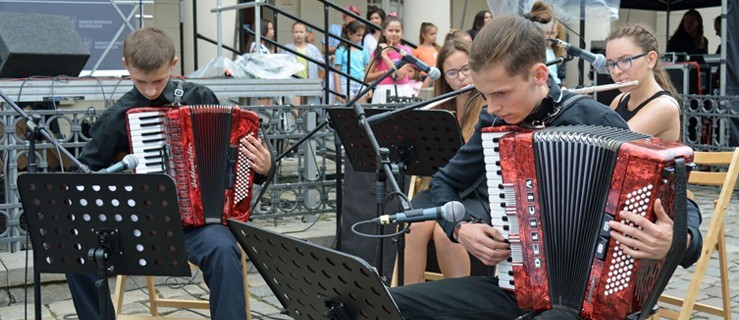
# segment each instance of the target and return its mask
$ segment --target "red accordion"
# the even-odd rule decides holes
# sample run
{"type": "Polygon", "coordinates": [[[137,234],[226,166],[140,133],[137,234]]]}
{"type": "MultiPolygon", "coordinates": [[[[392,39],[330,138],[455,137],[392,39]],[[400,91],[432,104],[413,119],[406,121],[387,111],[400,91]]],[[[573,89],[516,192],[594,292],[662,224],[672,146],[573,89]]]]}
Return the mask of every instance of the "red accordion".
{"type": "Polygon", "coordinates": [[[483,128],[482,134],[491,212],[491,222],[510,242],[511,258],[498,265],[500,287],[514,291],[520,308],[538,310],[561,308],[576,311],[585,319],[624,319],[628,317],[644,317],[652,311],[657,299],[679,262],[685,247],[685,234],[673,242],[673,248],[664,260],[633,259],[621,250],[617,241],[611,238],[607,222],[612,220],[635,225],[619,216],[622,210],[635,212],[654,222],[653,204],[658,198],[675,221],[675,234],[679,236],[678,223],[684,230],[686,223],[685,213],[675,214],[672,209],[676,192],[684,192],[685,170],[674,170],[692,161],[693,149],[681,144],[620,129],[588,126],[555,127],[534,131],[513,126],[483,128]]]}
{"type": "Polygon", "coordinates": [[[175,180],[183,226],[201,226],[205,224],[219,223],[226,224],[227,219],[232,218],[241,221],[246,221],[250,214],[253,178],[253,171],[248,164],[247,157],[238,151],[240,143],[248,135],[256,135],[259,124],[258,116],[254,113],[235,107],[212,105],[151,108],[135,108],[128,111],[126,116],[132,155],[138,156],[139,164],[133,172],[140,173],[166,173],[175,180]]]}

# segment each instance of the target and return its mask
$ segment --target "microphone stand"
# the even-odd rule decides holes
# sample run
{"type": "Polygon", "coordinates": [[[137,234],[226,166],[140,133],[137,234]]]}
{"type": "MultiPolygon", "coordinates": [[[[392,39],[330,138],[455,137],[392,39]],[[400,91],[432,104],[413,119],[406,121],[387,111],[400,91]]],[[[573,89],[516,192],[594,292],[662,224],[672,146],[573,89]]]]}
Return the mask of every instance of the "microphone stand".
{"type": "MultiPolygon", "coordinates": [[[[28,142],[27,160],[28,162],[26,172],[33,173],[38,171],[36,160],[36,140],[40,141],[44,139],[56,147],[62,154],[69,159],[84,173],[91,173],[90,169],[74,157],[69,151],[62,147],[55,137],[40,123],[41,117],[39,114],[29,115],[0,89],[0,98],[18,114],[26,120],[26,128],[24,136],[28,142]]],[[[40,274],[35,267],[33,276],[34,286],[34,307],[35,319],[40,320],[42,315],[40,285],[41,281],[40,274]]],[[[34,255],[37,253],[34,249],[34,255]]]]}
{"type": "Polygon", "coordinates": [[[556,65],[573,60],[574,56],[573,56],[569,54],[566,55],[546,62],[546,66],[556,65]]]}
{"type": "MultiPolygon", "coordinates": [[[[402,193],[393,173],[389,157],[389,149],[380,147],[370,125],[381,121],[389,117],[407,112],[435,102],[473,90],[474,86],[469,86],[437,97],[388,112],[366,118],[364,108],[356,102],[378,85],[383,80],[395,72],[395,69],[389,69],[386,73],[362,90],[344,106],[348,107],[352,106],[359,119],[359,123],[365,130],[378,157],[378,168],[383,169],[377,174],[383,174],[390,179],[391,186],[395,192],[402,193]]],[[[330,124],[330,118],[319,124],[311,131],[287,149],[281,154],[276,157],[275,164],[293,151],[301,144],[309,139],[324,127],[330,124]]],[[[384,179],[379,179],[376,185],[377,193],[377,214],[379,217],[382,213],[380,209],[384,200],[384,196],[380,197],[380,194],[384,194],[385,188],[384,179]]],[[[382,240],[380,240],[378,250],[377,269],[383,274],[382,240]]],[[[336,228],[337,244],[337,250],[341,248],[341,217],[337,215],[337,224],[336,228]]],[[[401,203],[402,209],[406,211],[411,209],[410,203],[401,198],[401,203]]],[[[395,65],[396,69],[401,67],[408,62],[401,59],[395,65]]],[[[402,237],[398,244],[399,248],[403,248],[402,237]]],[[[382,234],[382,226],[378,226],[378,234],[382,234]]],[[[402,254],[399,254],[399,263],[403,261],[402,254]]],[[[403,266],[399,264],[399,273],[401,273],[403,266]]],[[[254,201],[259,201],[260,196],[254,201]]],[[[399,278],[402,284],[402,278],[399,278]]]]}
{"type": "MultiPolygon", "coordinates": [[[[444,94],[438,96],[432,99],[413,104],[391,111],[367,117],[365,115],[363,107],[357,103],[354,104],[354,110],[359,119],[359,123],[364,129],[378,157],[379,165],[381,165],[395,192],[402,193],[392,174],[388,148],[380,147],[372,130],[371,125],[381,122],[389,118],[406,113],[429,104],[451,98],[464,93],[474,90],[474,86],[471,85],[466,87],[444,94]]],[[[397,283],[401,287],[404,282],[404,270],[405,232],[397,236],[398,259],[397,257],[398,270],[397,283]]],[[[378,178],[377,187],[378,217],[382,214],[380,201],[384,198],[379,195],[384,192],[385,187],[378,178]]],[[[382,264],[382,237],[379,241],[378,260],[378,264],[382,264]]],[[[403,210],[410,210],[410,203],[406,205],[405,198],[401,198],[401,203],[403,206],[403,210]]],[[[378,226],[378,234],[381,234],[382,226],[378,226]]],[[[382,273],[382,268],[378,268],[382,273]]],[[[401,171],[401,178],[403,176],[401,171]]]]}
{"type": "MultiPolygon", "coordinates": [[[[299,146],[313,136],[327,125],[330,125],[330,118],[322,122],[300,139],[275,158],[275,165],[299,146]]],[[[354,105],[357,101],[371,90],[375,88],[378,84],[396,70],[390,68],[388,71],[360,92],[345,105],[347,107],[354,105]]],[[[341,219],[340,214],[337,214],[336,236],[337,240],[337,250],[341,250],[341,219]]],[[[406,62],[403,60],[399,60],[395,67],[398,68],[402,67],[406,62]]],[[[337,146],[336,150],[340,150],[339,145],[338,137],[335,137],[335,142],[337,146]]],[[[337,155],[337,167],[340,167],[341,158],[337,155]]],[[[259,201],[263,195],[260,194],[255,201],[259,201]]],[[[337,170],[337,178],[340,176],[337,170]]],[[[342,197],[339,193],[337,197],[342,197]]],[[[340,212],[340,206],[337,212],[340,212]]],[[[408,208],[406,205],[404,208],[408,208]]]]}
{"type": "Polygon", "coordinates": [[[476,88],[472,85],[467,86],[435,97],[431,99],[426,100],[390,111],[382,113],[367,117],[367,120],[371,126],[372,125],[382,122],[387,119],[391,117],[397,116],[439,101],[454,97],[461,94],[474,90],[476,88]]]}

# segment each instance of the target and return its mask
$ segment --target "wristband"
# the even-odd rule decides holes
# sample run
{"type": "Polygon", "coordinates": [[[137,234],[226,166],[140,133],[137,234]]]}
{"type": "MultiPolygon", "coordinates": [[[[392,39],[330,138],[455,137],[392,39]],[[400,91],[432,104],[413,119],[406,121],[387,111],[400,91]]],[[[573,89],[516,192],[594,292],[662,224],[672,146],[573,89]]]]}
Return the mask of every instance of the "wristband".
{"type": "Polygon", "coordinates": [[[452,241],[456,243],[459,243],[458,239],[460,230],[462,225],[473,223],[474,222],[468,221],[459,221],[455,226],[452,233],[452,241]]]}

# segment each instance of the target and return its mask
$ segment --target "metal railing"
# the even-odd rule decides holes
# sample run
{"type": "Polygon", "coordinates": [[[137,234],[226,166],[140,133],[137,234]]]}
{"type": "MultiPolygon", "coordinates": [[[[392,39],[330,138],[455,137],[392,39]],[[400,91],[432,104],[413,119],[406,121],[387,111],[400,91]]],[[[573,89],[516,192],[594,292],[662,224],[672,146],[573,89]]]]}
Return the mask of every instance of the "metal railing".
{"type": "MultiPolygon", "coordinates": [[[[329,101],[329,94],[341,95],[329,86],[329,73],[334,72],[348,79],[345,92],[350,92],[350,85],[351,81],[365,84],[363,79],[358,79],[336,68],[330,64],[330,54],[328,48],[330,39],[334,39],[351,48],[362,50],[362,46],[357,45],[342,37],[329,33],[329,16],[332,9],[351,17],[375,30],[381,30],[380,26],[374,24],[365,18],[327,0],[316,0],[324,6],[323,28],[320,28],[315,24],[289,13],[261,0],[227,7],[217,7],[210,12],[218,12],[218,40],[213,40],[199,33],[197,26],[197,1],[193,0],[193,23],[195,45],[193,49],[194,57],[194,67],[198,70],[198,40],[202,40],[218,46],[218,56],[222,48],[238,54],[246,53],[232,47],[223,45],[221,38],[221,29],[220,12],[227,10],[255,9],[255,15],[254,30],[245,27],[240,29],[255,36],[254,44],[258,47],[262,40],[291,54],[298,56],[318,65],[322,69],[328,71],[324,81],[324,103],[329,101]],[[325,35],[323,47],[324,61],[320,62],[296,51],[288,48],[273,40],[260,37],[260,16],[262,7],[272,10],[276,18],[280,15],[288,17],[294,21],[299,22],[325,35]]],[[[401,38],[401,43],[413,48],[417,47],[414,43],[401,38]]],[[[351,70],[350,59],[347,59],[347,70],[351,70]]],[[[276,21],[272,24],[276,27],[276,21]]]]}
{"type": "Polygon", "coordinates": [[[739,127],[739,96],[683,95],[682,122],[682,142],[692,147],[697,151],[731,151],[735,147],[731,145],[731,130],[732,124],[739,127]]]}
{"type": "MultiPolygon", "coordinates": [[[[308,142],[302,145],[294,155],[278,164],[276,175],[268,190],[252,214],[253,219],[277,219],[290,216],[302,216],[336,212],[336,175],[333,163],[337,156],[334,147],[334,134],[332,129],[325,127],[308,142]]],[[[27,142],[23,136],[24,120],[12,111],[0,111],[0,124],[3,128],[0,146],[2,165],[1,176],[3,189],[0,195],[0,251],[13,251],[21,248],[20,244],[25,242],[26,232],[16,181],[17,177],[25,171],[27,142]]],[[[262,121],[260,136],[271,144],[273,151],[278,153],[302,137],[319,122],[326,120],[328,116],[327,109],[332,106],[255,106],[243,108],[257,113],[262,121]]],[[[79,156],[81,149],[89,139],[88,131],[96,116],[83,110],[51,110],[47,111],[29,111],[29,114],[38,114],[43,116],[42,122],[74,156],[79,156]]],[[[57,172],[73,170],[72,163],[65,159],[59,159],[57,152],[50,143],[38,143],[37,147],[38,165],[40,172],[57,172]]],[[[260,187],[255,184],[254,195],[259,193],[260,187]]]]}

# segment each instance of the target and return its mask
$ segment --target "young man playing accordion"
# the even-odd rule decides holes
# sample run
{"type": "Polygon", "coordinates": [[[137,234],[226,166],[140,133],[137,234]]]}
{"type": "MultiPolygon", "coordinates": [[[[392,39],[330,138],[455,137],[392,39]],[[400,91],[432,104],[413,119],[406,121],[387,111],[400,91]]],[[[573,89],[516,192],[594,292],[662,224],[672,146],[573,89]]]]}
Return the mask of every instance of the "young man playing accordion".
{"type": "MultiPolygon", "coordinates": [[[[488,105],[487,112],[482,112],[474,134],[449,163],[433,176],[430,191],[438,206],[450,201],[459,201],[458,194],[486,177],[486,171],[481,133],[482,128],[501,125],[540,126],[554,127],[570,125],[590,125],[628,129],[627,123],[609,108],[591,99],[577,100],[564,110],[559,109],[573,94],[562,91],[549,77],[545,63],[545,37],[536,22],[545,23],[551,19],[551,8],[538,2],[527,16],[499,16],[474,39],[470,55],[471,74],[476,88],[484,94],[488,105]]],[[[470,276],[393,288],[391,293],[405,319],[514,319],[518,317],[544,319],[579,319],[578,310],[559,308],[538,312],[520,308],[514,293],[501,289],[496,278],[489,276],[470,276]]],[[[656,221],[652,222],[632,213],[622,211],[621,216],[638,224],[642,229],[625,224],[609,223],[612,238],[621,241],[621,250],[635,259],[644,258],[659,260],[665,257],[672,244],[672,221],[659,200],[654,205],[656,221]],[[622,233],[631,234],[633,238],[624,237],[622,233]]],[[[487,223],[473,223],[468,219],[459,223],[440,223],[451,239],[462,244],[468,251],[487,265],[494,266],[511,258],[510,244],[501,232],[487,223]]],[[[699,258],[702,239],[698,229],[701,221],[700,213],[694,202],[687,200],[687,248],[680,263],[684,267],[690,266],[699,258]]],[[[470,212],[477,218],[485,218],[486,212],[470,212]]],[[[489,190],[482,188],[481,193],[487,195],[489,190]]]]}
{"type": "MultiPolygon", "coordinates": [[[[122,154],[131,152],[126,121],[126,110],[143,107],[162,107],[175,103],[175,90],[180,88],[169,78],[178,60],[173,42],[167,34],[157,28],[146,28],[132,32],[124,42],[123,64],[127,69],[134,86],[99,117],[90,131],[91,139],[83,148],[79,160],[95,171],[108,167],[122,154]]],[[[207,224],[200,227],[188,227],[183,230],[188,259],[198,265],[210,290],[210,316],[216,319],[246,319],[245,295],[242,276],[241,253],[235,238],[224,224],[207,224]]],[[[67,274],[68,282],[78,316],[82,320],[102,319],[98,309],[98,294],[95,285],[96,276],[91,274],[67,274]]],[[[239,146],[239,151],[248,157],[249,166],[256,171],[255,182],[260,183],[264,181],[272,165],[271,154],[256,136],[247,136],[246,141],[239,146]]],[[[218,105],[219,101],[211,90],[199,84],[184,82],[182,88],[181,105],[218,105]]],[[[115,319],[111,300],[108,299],[110,314],[102,318],[115,319]]]]}

